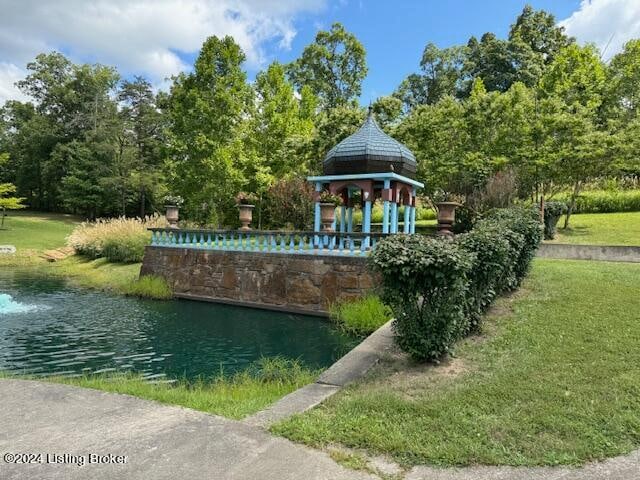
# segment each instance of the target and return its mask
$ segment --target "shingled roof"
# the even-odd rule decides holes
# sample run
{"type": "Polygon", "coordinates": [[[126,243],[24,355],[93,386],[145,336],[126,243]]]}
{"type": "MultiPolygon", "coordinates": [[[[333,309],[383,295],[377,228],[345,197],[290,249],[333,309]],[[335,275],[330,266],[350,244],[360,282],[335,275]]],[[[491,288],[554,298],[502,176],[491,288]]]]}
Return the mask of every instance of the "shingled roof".
{"type": "Polygon", "coordinates": [[[414,155],[407,147],[383,132],[375,120],[370,108],[369,113],[364,123],[358,131],[343,140],[331,149],[323,160],[323,171],[324,175],[371,173],[385,173],[391,171],[410,178],[415,177],[416,167],[416,161],[414,155]]]}

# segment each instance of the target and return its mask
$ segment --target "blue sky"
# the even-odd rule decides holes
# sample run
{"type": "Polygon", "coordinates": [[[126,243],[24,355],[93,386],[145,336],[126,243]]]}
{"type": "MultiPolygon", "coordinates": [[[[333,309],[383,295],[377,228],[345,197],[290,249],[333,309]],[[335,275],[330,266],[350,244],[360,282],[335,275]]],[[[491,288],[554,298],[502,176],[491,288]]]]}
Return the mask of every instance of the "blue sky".
{"type": "MultiPolygon", "coordinates": [[[[38,0],[0,0],[0,101],[26,98],[13,84],[26,74],[26,64],[39,53],[54,50],[62,51],[75,62],[96,62],[116,66],[125,78],[138,74],[147,77],[157,89],[168,89],[167,77],[190,69],[204,39],[210,35],[232,35],[247,54],[246,68],[251,79],[272,61],[288,62],[299,56],[305,46],[312,42],[319,29],[327,29],[335,21],[342,22],[366,47],[369,74],[364,83],[361,101],[366,104],[378,97],[391,93],[408,74],[417,70],[425,43],[432,42],[441,47],[465,43],[471,35],[480,36],[489,30],[504,38],[511,24],[527,2],[519,0],[248,0],[57,0],[53,2],[38,0]]],[[[640,0],[529,0],[533,6],[553,13],[561,24],[582,43],[592,42],[602,49],[609,43],[605,59],[619,51],[627,40],[640,37],[640,0]]]]}
{"type": "Polygon", "coordinates": [[[530,3],[534,8],[547,10],[560,19],[568,18],[579,6],[579,0],[547,0],[526,2],[518,0],[485,0],[477,1],[461,0],[439,1],[429,0],[379,1],[355,0],[331,6],[321,13],[314,15],[304,15],[295,25],[299,33],[293,41],[291,50],[274,55],[279,61],[288,62],[300,55],[305,45],[313,41],[318,26],[327,30],[333,22],[339,21],[362,42],[366,49],[369,72],[363,85],[361,101],[366,104],[379,96],[390,94],[407,75],[417,70],[423,49],[429,41],[441,47],[466,43],[471,35],[480,36],[486,32],[493,32],[501,37],[506,37],[511,25],[526,3],[530,3]]]}

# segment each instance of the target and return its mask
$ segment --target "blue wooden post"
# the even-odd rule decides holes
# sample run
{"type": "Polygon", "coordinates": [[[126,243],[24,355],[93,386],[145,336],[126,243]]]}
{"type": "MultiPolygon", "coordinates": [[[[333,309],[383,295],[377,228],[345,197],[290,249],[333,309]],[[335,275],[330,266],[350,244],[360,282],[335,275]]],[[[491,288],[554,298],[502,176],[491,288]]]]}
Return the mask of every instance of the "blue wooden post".
{"type": "MultiPolygon", "coordinates": [[[[316,200],[315,205],[315,210],[314,215],[315,213],[314,224],[314,231],[319,232],[321,227],[321,223],[320,202],[316,200]]],[[[319,193],[322,189],[322,182],[316,182],[315,187],[315,191],[319,193]]],[[[317,247],[320,238],[316,235],[314,238],[314,242],[317,247]]]]}
{"type": "Polygon", "coordinates": [[[411,206],[410,221],[410,233],[415,235],[416,214],[415,197],[416,199],[416,190],[414,187],[412,190],[411,206]]]}
{"type": "MultiPolygon", "coordinates": [[[[383,227],[382,232],[385,233],[389,233],[389,202],[386,198],[383,203],[383,227]]],[[[388,180],[384,180],[384,189],[389,189],[390,187],[390,180],[386,179],[388,180]]]]}
{"type": "Polygon", "coordinates": [[[411,209],[412,209],[410,205],[405,205],[404,208],[403,227],[403,233],[407,234],[410,233],[410,221],[411,209]]]}
{"type": "Polygon", "coordinates": [[[391,211],[390,232],[388,233],[397,233],[398,219],[398,205],[394,200],[391,204],[391,211]]]}
{"type": "Polygon", "coordinates": [[[346,229],[346,206],[342,205],[340,208],[340,233],[344,233],[346,229]]]}
{"type": "MultiPolygon", "coordinates": [[[[363,233],[371,233],[371,210],[372,204],[371,200],[365,201],[365,205],[363,219],[363,233]]],[[[369,245],[369,235],[364,240],[365,246],[368,247],[369,245]]]]}
{"type": "Polygon", "coordinates": [[[353,233],[353,207],[349,207],[347,210],[347,232],[349,233],[353,233]]]}

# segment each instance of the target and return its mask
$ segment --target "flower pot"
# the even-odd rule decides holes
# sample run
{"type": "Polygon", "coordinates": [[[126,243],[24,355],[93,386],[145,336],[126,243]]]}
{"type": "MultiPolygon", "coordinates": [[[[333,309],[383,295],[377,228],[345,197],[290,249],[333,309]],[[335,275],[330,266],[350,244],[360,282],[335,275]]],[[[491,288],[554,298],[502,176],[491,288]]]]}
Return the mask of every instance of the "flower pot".
{"type": "Polygon", "coordinates": [[[330,232],[333,231],[333,223],[335,219],[335,212],[336,206],[332,203],[320,203],[321,222],[322,226],[322,231],[326,231],[330,232]]]}
{"type": "Polygon", "coordinates": [[[436,204],[438,212],[437,213],[437,233],[440,235],[453,236],[452,227],[455,220],[455,209],[461,205],[455,202],[440,202],[436,204]]]}
{"type": "Polygon", "coordinates": [[[240,229],[246,231],[251,230],[250,225],[252,221],[252,212],[256,205],[242,204],[238,205],[239,211],[239,218],[242,225],[240,229]]]}
{"type": "Polygon", "coordinates": [[[179,207],[172,205],[165,205],[166,213],[165,217],[169,223],[169,228],[177,229],[178,227],[177,223],[179,218],[179,207]]]}

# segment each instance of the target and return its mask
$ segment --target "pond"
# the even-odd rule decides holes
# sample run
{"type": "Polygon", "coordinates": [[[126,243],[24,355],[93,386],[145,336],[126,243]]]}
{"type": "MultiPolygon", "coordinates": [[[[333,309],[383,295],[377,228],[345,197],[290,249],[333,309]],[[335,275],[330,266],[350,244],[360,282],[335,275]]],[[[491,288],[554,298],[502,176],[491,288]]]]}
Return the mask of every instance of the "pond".
{"type": "Polygon", "coordinates": [[[208,377],[237,372],[262,357],[280,356],[299,360],[310,368],[327,367],[356,344],[356,340],[339,332],[326,320],[314,317],[185,300],[157,301],[126,297],[72,287],[61,280],[38,276],[29,271],[0,271],[0,371],[34,375],[75,375],[92,372],[132,371],[151,379],[165,379],[208,377]]]}

